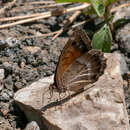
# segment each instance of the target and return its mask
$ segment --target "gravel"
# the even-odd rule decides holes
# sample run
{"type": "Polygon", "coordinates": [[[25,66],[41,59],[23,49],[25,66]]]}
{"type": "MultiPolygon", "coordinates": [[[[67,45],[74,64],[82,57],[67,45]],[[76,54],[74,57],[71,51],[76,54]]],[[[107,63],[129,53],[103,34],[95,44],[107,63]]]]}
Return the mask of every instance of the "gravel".
{"type": "MultiPolygon", "coordinates": [[[[57,64],[60,53],[68,38],[67,34],[60,37],[53,41],[52,42],[52,37],[38,38],[29,38],[27,39],[23,38],[19,41],[19,37],[48,33],[58,30],[59,28],[63,26],[61,23],[64,19],[70,16],[72,14],[67,14],[69,15],[65,15],[58,17],[52,17],[48,19],[44,19],[27,24],[18,25],[14,27],[3,29],[0,32],[0,126],[3,130],[7,129],[12,130],[17,130],[24,129],[27,123],[26,117],[24,115],[13,103],[13,96],[15,92],[22,88],[26,87],[30,84],[37,80],[46,76],[49,76],[55,73],[56,64],[57,64]]],[[[116,31],[116,43],[112,47],[112,52],[118,51],[122,56],[124,60],[123,62],[127,62],[125,70],[127,67],[130,71],[130,50],[129,46],[130,40],[130,32],[129,28],[130,24],[128,24],[116,31]]],[[[23,15],[29,13],[43,12],[47,9],[33,10],[27,13],[26,8],[28,7],[23,7],[22,11],[12,13],[11,10],[6,12],[1,16],[5,17],[10,16],[23,15]]],[[[128,112],[130,115],[130,92],[128,87],[124,87],[125,91],[127,107],[128,112]]],[[[85,19],[85,15],[81,15],[77,20],[81,20],[85,19]]],[[[20,0],[19,3],[25,2],[20,0]]],[[[123,10],[124,12],[127,10],[123,10]]]]}

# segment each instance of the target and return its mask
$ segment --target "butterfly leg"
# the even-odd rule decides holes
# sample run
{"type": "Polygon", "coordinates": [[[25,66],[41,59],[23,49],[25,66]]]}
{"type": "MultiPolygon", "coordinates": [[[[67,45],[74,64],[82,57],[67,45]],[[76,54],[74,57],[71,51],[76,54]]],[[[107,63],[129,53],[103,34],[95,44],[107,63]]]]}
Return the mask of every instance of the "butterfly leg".
{"type": "Polygon", "coordinates": [[[50,94],[50,98],[48,99],[50,99],[49,101],[50,103],[53,96],[53,92],[54,88],[53,85],[50,85],[49,88],[50,94]]]}
{"type": "Polygon", "coordinates": [[[64,98],[68,95],[67,94],[65,90],[63,98],[64,98]]]}
{"type": "Polygon", "coordinates": [[[62,110],[62,102],[63,104],[61,96],[61,92],[59,92],[59,99],[61,107],[61,112],[62,110]]]}
{"type": "Polygon", "coordinates": [[[69,89],[67,89],[67,93],[68,93],[70,100],[72,97],[70,93],[69,89]]]}

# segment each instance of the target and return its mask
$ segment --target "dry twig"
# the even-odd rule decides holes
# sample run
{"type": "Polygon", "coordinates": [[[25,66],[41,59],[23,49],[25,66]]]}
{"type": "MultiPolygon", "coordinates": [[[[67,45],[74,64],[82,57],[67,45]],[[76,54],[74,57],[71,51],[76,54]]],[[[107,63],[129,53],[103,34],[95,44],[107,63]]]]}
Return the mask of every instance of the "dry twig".
{"type": "MultiPolygon", "coordinates": [[[[14,21],[18,20],[30,18],[41,16],[45,14],[46,13],[36,13],[34,14],[21,16],[7,17],[0,19],[0,22],[12,21],[16,20],[14,21]]],[[[56,7],[59,8],[56,6],[66,5],[67,4],[71,4],[69,3],[58,3],[60,4],[54,4],[49,6],[52,7],[56,7]]],[[[42,5],[41,7],[43,7],[42,5]]],[[[38,6],[37,8],[39,8],[38,6]]],[[[34,9],[33,7],[32,9],[34,9]]]]}
{"type": "MultiPolygon", "coordinates": [[[[80,13],[82,11],[78,12],[77,10],[77,14],[75,11],[75,14],[70,17],[69,21],[70,21],[67,26],[65,26],[58,31],[56,35],[52,38],[52,40],[56,39],[63,31],[67,29],[67,28],[75,19],[80,13]],[[79,13],[79,14],[78,15],[78,13],[79,13]]],[[[74,25],[73,24],[71,28],[76,28],[74,27],[80,26],[86,23],[96,19],[97,17],[96,15],[96,17],[89,19],[85,20],[74,25]]]]}
{"type": "Polygon", "coordinates": [[[111,9],[110,12],[112,13],[116,11],[121,8],[125,7],[130,6],[130,2],[128,3],[127,3],[120,5],[117,7],[111,9]]]}
{"type": "Polygon", "coordinates": [[[34,21],[44,18],[47,18],[51,16],[51,12],[47,12],[45,13],[44,14],[44,15],[32,18],[19,21],[7,24],[1,25],[0,28],[1,29],[14,26],[20,24],[22,24],[34,21]]]}
{"type": "Polygon", "coordinates": [[[69,2],[65,2],[67,3],[59,3],[47,5],[34,7],[31,9],[31,8],[28,10],[37,9],[46,8],[50,8],[60,6],[68,5],[69,4],[73,4],[69,2]]]}
{"type": "Polygon", "coordinates": [[[89,19],[85,20],[74,25],[72,25],[72,28],[74,28],[78,26],[80,26],[88,22],[95,20],[97,17],[96,15],[96,17],[89,19]]]}
{"type": "Polygon", "coordinates": [[[27,36],[23,36],[16,38],[20,40],[22,39],[26,39],[33,38],[44,37],[51,36],[57,33],[59,31],[54,31],[56,32],[53,32],[45,34],[37,35],[27,36]]]}
{"type": "Polygon", "coordinates": [[[7,17],[0,19],[0,22],[13,21],[24,19],[36,17],[40,16],[44,13],[36,13],[34,14],[21,16],[7,17]]]}
{"type": "Polygon", "coordinates": [[[29,2],[23,3],[29,5],[30,4],[34,5],[35,4],[54,4],[55,2],[56,1],[51,1],[47,0],[49,1],[41,1],[29,2]]]}
{"type": "Polygon", "coordinates": [[[81,12],[82,11],[76,11],[69,19],[65,21],[64,27],[60,29],[56,35],[52,38],[52,40],[56,39],[66,28],[67,30],[67,28],[76,18],[81,12]]]}
{"type": "Polygon", "coordinates": [[[78,26],[80,26],[86,23],[88,21],[85,20],[83,21],[78,23],[74,25],[72,25],[72,28],[74,28],[78,26]]]}
{"type": "MultiPolygon", "coordinates": [[[[0,28],[1,29],[14,26],[20,24],[22,24],[34,21],[39,20],[44,18],[48,18],[52,16],[52,12],[48,11],[50,12],[41,13],[43,14],[40,16],[28,19],[17,21],[12,23],[6,24],[1,25],[0,28]]],[[[81,5],[76,7],[65,9],[67,10],[63,13],[73,12],[72,11],[82,10],[90,6],[90,4],[85,3],[81,5]]]]}
{"type": "MultiPolygon", "coordinates": [[[[26,36],[21,36],[16,39],[20,39],[18,40],[22,39],[27,39],[32,38],[45,37],[54,35],[59,33],[60,31],[61,30],[57,31],[45,34],[38,35],[26,36]]],[[[72,25],[72,28],[74,28],[81,25],[85,24],[85,23],[95,19],[98,17],[96,17],[92,19],[88,19],[78,23],[74,25],[72,25]]]]}
{"type": "MultiPolygon", "coordinates": [[[[41,9],[44,8],[51,8],[65,5],[71,4],[73,3],[68,2],[70,3],[58,3],[54,4],[56,3],[53,4],[45,5],[34,7],[30,7],[27,5],[27,10],[41,9]]],[[[22,8],[23,10],[23,6],[19,6],[21,7],[16,7],[12,10],[10,12],[12,13],[17,12],[17,13],[21,11],[22,8]]],[[[26,5],[24,5],[24,9],[25,7],[26,5]]]]}
{"type": "MultiPolygon", "coordinates": [[[[30,18],[40,16],[45,14],[43,13],[36,13],[34,14],[22,16],[8,17],[0,19],[0,22],[4,22],[9,21],[18,20],[30,18]]],[[[34,9],[37,8],[35,9],[44,8],[55,7],[64,5],[69,4],[71,3],[59,3],[57,4],[53,4],[49,5],[41,6],[36,7],[28,8],[28,10],[34,9]]],[[[125,7],[130,6],[130,3],[126,3],[124,4],[123,4],[117,7],[111,9],[111,13],[115,12],[116,11],[121,8],[125,7]]],[[[18,8],[19,10],[19,7],[18,8]]]]}

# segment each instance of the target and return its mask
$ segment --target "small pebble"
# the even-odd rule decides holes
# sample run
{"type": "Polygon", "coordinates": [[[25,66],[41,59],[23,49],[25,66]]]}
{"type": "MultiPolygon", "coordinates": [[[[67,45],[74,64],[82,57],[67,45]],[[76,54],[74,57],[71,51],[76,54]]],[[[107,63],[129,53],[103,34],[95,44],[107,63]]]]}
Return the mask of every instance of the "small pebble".
{"type": "Polygon", "coordinates": [[[0,69],[0,80],[4,79],[4,69],[0,69]]]}

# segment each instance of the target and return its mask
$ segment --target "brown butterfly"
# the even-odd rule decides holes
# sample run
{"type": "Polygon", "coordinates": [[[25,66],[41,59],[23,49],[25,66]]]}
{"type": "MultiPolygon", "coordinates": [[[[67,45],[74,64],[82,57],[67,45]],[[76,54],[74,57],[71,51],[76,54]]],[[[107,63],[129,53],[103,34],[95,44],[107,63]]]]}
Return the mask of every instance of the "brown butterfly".
{"type": "Polygon", "coordinates": [[[56,88],[56,89],[59,93],[66,92],[66,90],[73,91],[77,92],[78,91],[82,89],[87,85],[91,83],[94,83],[99,77],[99,76],[103,74],[106,65],[106,61],[104,57],[104,53],[100,51],[92,49],[92,46],[91,41],[84,30],[80,28],[75,28],[74,30],[73,28],[73,33],[70,37],[68,41],[62,51],[60,56],[59,61],[57,66],[55,75],[54,80],[54,84],[50,86],[53,87],[50,89],[56,88]]]}

